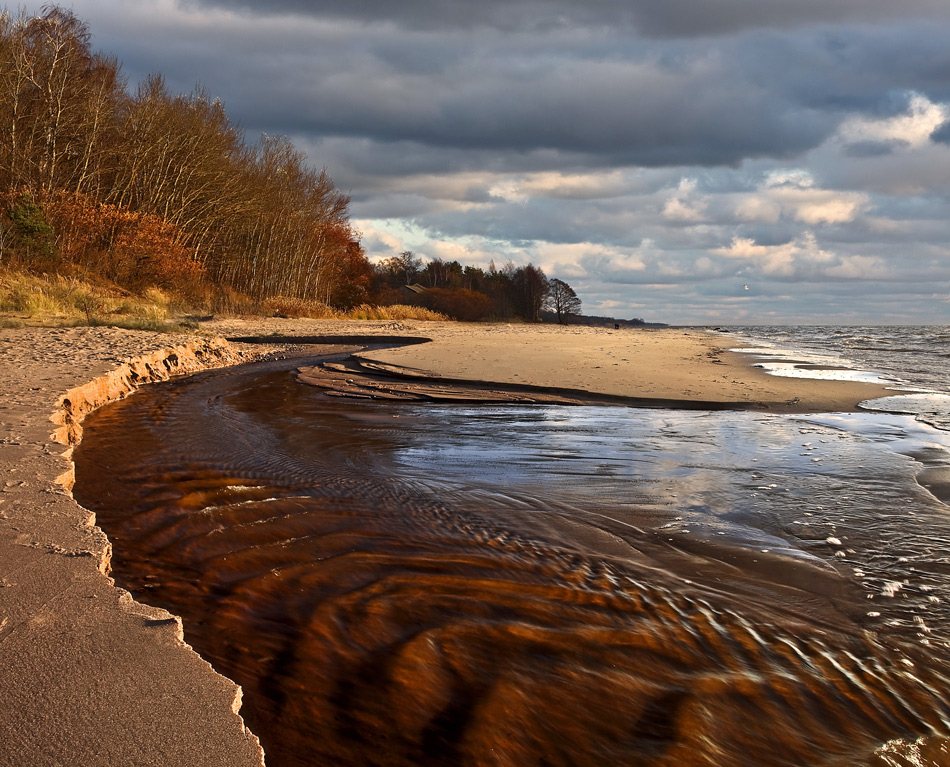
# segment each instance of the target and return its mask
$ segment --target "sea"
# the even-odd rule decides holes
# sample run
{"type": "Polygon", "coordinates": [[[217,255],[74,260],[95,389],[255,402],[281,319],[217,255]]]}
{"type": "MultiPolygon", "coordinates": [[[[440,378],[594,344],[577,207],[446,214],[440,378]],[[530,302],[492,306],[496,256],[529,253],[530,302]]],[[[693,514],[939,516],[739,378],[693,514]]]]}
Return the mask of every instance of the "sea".
{"type": "Polygon", "coordinates": [[[895,389],[895,396],[880,404],[890,409],[902,409],[945,430],[950,429],[950,406],[947,399],[950,388],[950,325],[926,326],[762,326],[729,328],[725,331],[751,346],[740,350],[775,358],[775,363],[761,363],[773,375],[879,382],[895,389]],[[790,356],[820,368],[810,370],[798,364],[781,361],[790,356]],[[907,393],[898,398],[900,391],[907,393]]]}
{"type": "Polygon", "coordinates": [[[146,388],[89,416],[76,453],[76,498],[93,512],[114,545],[113,576],[140,599],[183,616],[187,642],[245,690],[242,714],[264,745],[268,765],[629,765],[950,767],[950,327],[741,327],[716,329],[773,374],[883,381],[894,393],[850,413],[787,414],[579,405],[403,403],[332,399],[296,379],[297,359],[205,373],[146,388]]]}

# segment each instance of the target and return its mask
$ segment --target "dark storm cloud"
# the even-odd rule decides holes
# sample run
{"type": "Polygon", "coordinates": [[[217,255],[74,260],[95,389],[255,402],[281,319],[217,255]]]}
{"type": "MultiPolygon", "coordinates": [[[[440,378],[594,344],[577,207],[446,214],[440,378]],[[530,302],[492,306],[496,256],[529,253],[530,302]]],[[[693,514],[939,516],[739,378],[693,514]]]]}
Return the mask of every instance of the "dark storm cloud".
{"type": "Polygon", "coordinates": [[[636,64],[553,62],[546,69],[519,76],[487,62],[468,78],[429,78],[426,88],[416,88],[410,83],[381,82],[378,95],[370,84],[358,95],[347,87],[315,84],[310,108],[284,103],[285,131],[361,136],[386,143],[407,142],[460,150],[523,153],[550,150],[569,155],[583,155],[594,164],[670,165],[674,164],[733,165],[748,157],[771,156],[790,157],[817,144],[836,126],[836,116],[801,109],[778,96],[765,100],[731,80],[702,72],[678,74],[636,64]],[[386,99],[383,89],[395,87],[404,93],[402,100],[386,99]]]}
{"type": "Polygon", "coordinates": [[[932,132],[930,137],[935,143],[950,144],[950,119],[939,126],[932,132]]]}
{"type": "Polygon", "coordinates": [[[528,30],[537,31],[576,26],[602,26],[635,28],[645,35],[661,37],[689,37],[727,34],[758,28],[792,28],[847,22],[878,22],[890,19],[905,20],[912,17],[946,18],[950,13],[945,0],[797,0],[611,0],[478,0],[414,0],[395,2],[387,0],[193,0],[187,0],[186,7],[212,7],[265,15],[286,14],[354,19],[367,23],[389,22],[412,29],[487,27],[505,30],[528,30]]]}
{"type": "MultiPolygon", "coordinates": [[[[666,4],[546,2],[430,3],[218,3],[217,7],[253,9],[260,17],[228,22],[155,41],[166,49],[163,72],[180,89],[190,89],[199,78],[249,132],[268,131],[303,137],[345,137],[391,150],[375,172],[407,173],[409,164],[400,147],[419,147],[409,156],[431,167],[426,150],[443,159],[446,173],[463,165],[501,160],[510,169],[530,169],[542,157],[554,167],[638,165],[659,167],[681,165],[734,166],[754,158],[793,159],[824,141],[848,112],[879,114],[904,109],[908,82],[916,84],[936,99],[950,88],[950,62],[943,29],[932,25],[885,29],[817,30],[697,40],[643,41],[624,19],[627,7],[658,18],[666,4]],[[470,22],[519,17],[562,19],[537,31],[466,27],[470,22]],[[441,32],[421,31],[409,21],[421,18],[445,24],[441,32]],[[299,19],[280,18],[279,12],[299,12],[299,19]],[[344,21],[326,22],[334,14],[344,21]]],[[[139,77],[162,52],[140,45],[121,54],[127,66],[139,77]]],[[[780,19],[802,4],[754,1],[760,18],[767,11],[780,19]]],[[[846,2],[819,4],[861,16],[884,6],[863,0],[859,9],[846,2]]],[[[728,27],[743,2],[712,3],[728,27]]],[[[695,12],[682,2],[671,5],[695,12]]],[[[192,7],[211,7],[197,0],[192,7]]]]}
{"type": "Polygon", "coordinates": [[[896,139],[890,139],[877,141],[870,140],[854,142],[845,146],[843,152],[847,157],[856,158],[864,158],[879,157],[893,154],[896,150],[910,146],[908,141],[896,139]]]}
{"type": "Polygon", "coordinates": [[[706,0],[638,0],[634,3],[637,22],[643,32],[660,36],[695,36],[713,34],[726,34],[749,29],[766,28],[778,29],[831,24],[846,21],[850,23],[875,22],[890,19],[905,20],[913,16],[946,17],[950,14],[946,3],[941,0],[904,0],[899,3],[888,0],[727,0],[723,2],[710,2],[706,0]]]}
{"type": "MultiPolygon", "coordinates": [[[[779,36],[773,33],[733,40],[663,41],[648,44],[616,28],[592,36],[570,29],[527,35],[484,30],[430,33],[348,23],[328,31],[278,20],[228,36],[176,40],[183,54],[170,61],[171,75],[181,87],[191,87],[197,70],[212,92],[223,97],[228,109],[245,127],[298,136],[344,136],[398,149],[403,144],[430,148],[447,160],[446,171],[470,161],[503,156],[507,167],[528,169],[541,153],[558,167],[578,161],[595,166],[735,165],[755,157],[793,158],[823,142],[850,111],[878,114],[899,111],[906,106],[906,82],[922,83],[935,99],[950,85],[950,71],[943,29],[915,28],[889,34],[880,30],[861,30],[848,35],[846,44],[824,31],[779,36]]],[[[403,173],[407,162],[385,161],[403,173]]]]}

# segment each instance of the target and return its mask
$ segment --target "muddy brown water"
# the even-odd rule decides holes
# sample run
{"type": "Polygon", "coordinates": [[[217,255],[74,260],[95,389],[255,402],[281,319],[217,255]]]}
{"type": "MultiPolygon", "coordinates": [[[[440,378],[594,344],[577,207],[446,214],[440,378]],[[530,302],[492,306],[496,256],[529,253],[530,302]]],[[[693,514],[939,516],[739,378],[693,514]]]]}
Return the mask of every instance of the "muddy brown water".
{"type": "Polygon", "coordinates": [[[685,414],[611,407],[434,405],[338,400],[300,383],[287,362],[210,373],[147,388],[90,416],[76,457],[76,499],[95,512],[114,545],[114,577],[140,599],[183,616],[187,642],[244,689],[243,716],[263,743],[268,765],[750,765],[946,765],[950,714],[943,594],[950,571],[941,549],[949,537],[945,506],[915,483],[913,461],[837,425],[748,414],[685,414]],[[822,470],[812,469],[814,454],[798,444],[813,441],[827,451],[822,470]]]}

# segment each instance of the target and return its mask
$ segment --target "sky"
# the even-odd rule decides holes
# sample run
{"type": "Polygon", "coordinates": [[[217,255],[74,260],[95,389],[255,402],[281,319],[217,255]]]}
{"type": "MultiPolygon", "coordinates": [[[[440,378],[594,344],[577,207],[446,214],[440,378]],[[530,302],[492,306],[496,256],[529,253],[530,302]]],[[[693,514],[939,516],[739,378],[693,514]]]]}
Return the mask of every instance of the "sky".
{"type": "Polygon", "coordinates": [[[118,56],[132,88],[148,74],[161,73],[174,92],[189,92],[197,85],[220,100],[252,142],[263,133],[289,136],[315,167],[324,167],[351,200],[351,220],[372,260],[408,251],[478,266],[533,263],[576,289],[585,313],[676,324],[950,324],[950,2],[943,0],[417,0],[75,0],[64,4],[89,25],[95,49],[118,56]]]}

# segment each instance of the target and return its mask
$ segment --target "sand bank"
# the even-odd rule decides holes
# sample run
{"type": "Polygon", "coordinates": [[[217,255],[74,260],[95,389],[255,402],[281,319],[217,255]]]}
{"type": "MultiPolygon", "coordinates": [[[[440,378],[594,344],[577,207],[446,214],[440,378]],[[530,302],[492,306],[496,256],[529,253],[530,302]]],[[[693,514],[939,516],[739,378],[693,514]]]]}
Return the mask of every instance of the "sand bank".
{"type": "Polygon", "coordinates": [[[674,329],[613,329],[569,327],[496,326],[479,334],[450,333],[434,334],[434,343],[360,354],[364,358],[398,367],[407,373],[450,379],[475,380],[573,390],[627,398],[644,403],[702,405],[764,409],[789,412],[853,410],[859,401],[887,395],[884,387],[865,383],[775,377],[750,364],[757,358],[728,351],[737,343],[728,337],[698,331],[674,329]]]}
{"type": "MultiPolygon", "coordinates": [[[[238,321],[212,323],[209,327],[226,336],[282,336],[315,337],[350,333],[419,336],[431,339],[429,343],[359,353],[359,359],[385,366],[390,374],[449,385],[460,380],[477,385],[505,384],[556,389],[571,398],[587,393],[632,400],[632,404],[644,404],[750,408],[789,412],[851,411],[861,402],[891,393],[882,386],[860,382],[775,377],[754,366],[756,357],[728,351],[739,344],[727,335],[684,329],[622,329],[552,325],[433,323],[330,323],[323,321],[267,320],[255,323],[238,321]]],[[[371,370],[352,370],[347,377],[371,370]]]]}
{"type": "MultiPolygon", "coordinates": [[[[0,329],[0,471],[0,724],[0,765],[88,764],[244,765],[261,764],[260,746],[238,716],[241,690],[215,672],[183,643],[180,621],[167,613],[136,603],[107,577],[110,543],[68,493],[71,465],[66,443],[77,439],[82,412],[127,393],[140,383],[211,366],[234,363],[265,350],[261,345],[252,352],[222,342],[101,328],[61,329],[0,329]]],[[[692,331],[423,323],[234,320],[209,323],[204,330],[227,336],[257,336],[291,343],[320,336],[423,336],[432,342],[362,353],[363,362],[385,366],[410,388],[462,380],[487,388],[495,384],[605,395],[665,404],[686,403],[801,411],[853,409],[857,402],[886,393],[880,386],[773,378],[749,366],[749,359],[728,352],[731,339],[692,331]]]]}
{"type": "Polygon", "coordinates": [[[260,765],[263,757],[256,737],[246,730],[239,716],[240,688],[217,674],[183,642],[180,621],[164,611],[138,604],[107,577],[111,546],[88,513],[72,500],[68,491],[72,471],[67,442],[77,439],[83,412],[130,392],[138,383],[216,365],[240,362],[243,356],[223,342],[101,328],[57,329],[0,329],[0,661],[0,765],[181,765],[260,765]]]}

